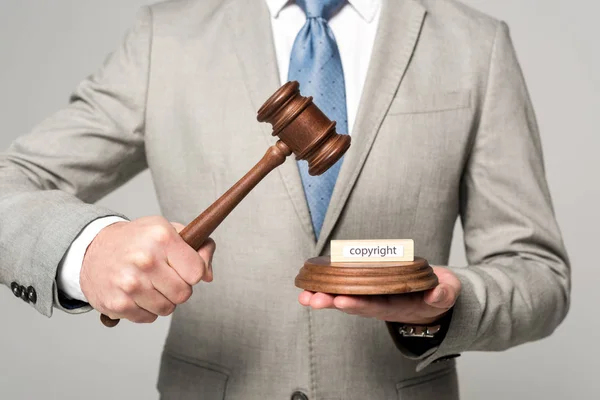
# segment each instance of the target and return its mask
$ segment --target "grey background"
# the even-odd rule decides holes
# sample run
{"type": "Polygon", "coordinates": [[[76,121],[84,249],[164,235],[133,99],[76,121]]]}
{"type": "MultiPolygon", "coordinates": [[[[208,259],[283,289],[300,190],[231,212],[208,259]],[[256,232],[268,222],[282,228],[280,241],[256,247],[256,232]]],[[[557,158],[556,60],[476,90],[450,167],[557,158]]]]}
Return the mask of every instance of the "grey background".
{"type": "MultiPolygon", "coordinates": [[[[598,398],[600,359],[597,281],[600,277],[596,257],[598,234],[600,186],[597,182],[600,163],[597,158],[600,96],[600,31],[596,2],[583,0],[467,0],[468,4],[508,22],[528,83],[541,127],[547,172],[557,214],[574,267],[572,307],[567,319],[551,338],[500,353],[467,353],[460,358],[461,389],[464,399],[564,399],[573,394],[582,399],[598,398]]],[[[49,321],[24,303],[15,299],[8,290],[0,288],[0,398],[22,399],[43,398],[81,399],[157,399],[155,387],[159,357],[169,321],[166,317],[149,327],[125,323],[113,330],[104,329],[99,323],[97,313],[76,317],[57,312],[49,321]]],[[[152,2],[147,0],[52,0],[0,0],[0,149],[6,148],[12,140],[64,105],[70,92],[81,78],[96,70],[108,52],[115,49],[140,6],[152,2]]],[[[159,213],[149,174],[144,173],[123,187],[100,202],[133,218],[159,213]]],[[[465,264],[461,233],[458,225],[453,247],[452,264],[465,264]]]]}

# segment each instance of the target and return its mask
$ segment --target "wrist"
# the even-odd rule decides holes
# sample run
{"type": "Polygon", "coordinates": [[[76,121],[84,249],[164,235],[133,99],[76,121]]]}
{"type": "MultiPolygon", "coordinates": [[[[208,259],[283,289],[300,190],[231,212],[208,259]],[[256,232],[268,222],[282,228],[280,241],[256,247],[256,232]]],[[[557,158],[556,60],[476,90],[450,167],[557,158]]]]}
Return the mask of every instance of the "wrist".
{"type": "Polygon", "coordinates": [[[392,324],[400,335],[404,337],[426,337],[431,338],[436,337],[441,333],[445,333],[450,323],[452,311],[452,308],[436,316],[429,318],[424,318],[399,322],[389,321],[385,321],[389,324],[392,324]]]}
{"type": "Polygon", "coordinates": [[[453,308],[450,308],[443,316],[433,323],[424,325],[406,324],[395,322],[386,322],[387,327],[393,341],[397,348],[404,353],[413,356],[420,356],[431,349],[440,345],[443,341],[449,329],[452,318],[453,308]]]}
{"type": "Polygon", "coordinates": [[[111,231],[121,225],[129,222],[130,221],[115,218],[105,226],[98,226],[93,238],[86,248],[82,258],[80,272],[78,279],[81,292],[88,298],[88,290],[89,276],[88,271],[90,264],[93,264],[96,258],[102,258],[95,256],[107,241],[105,238],[110,235],[111,231]]]}
{"type": "Polygon", "coordinates": [[[402,321],[397,321],[397,323],[402,323],[407,324],[418,325],[429,326],[438,324],[439,322],[443,320],[445,316],[449,313],[451,309],[448,309],[434,316],[430,317],[426,317],[413,319],[402,321]]]}
{"type": "Polygon", "coordinates": [[[123,218],[115,216],[107,216],[95,220],[89,223],[78,235],[73,241],[67,250],[57,269],[56,282],[58,291],[65,299],[76,300],[86,303],[87,299],[82,291],[80,283],[80,276],[83,265],[84,254],[93,240],[101,229],[118,221],[125,221],[123,218]]]}

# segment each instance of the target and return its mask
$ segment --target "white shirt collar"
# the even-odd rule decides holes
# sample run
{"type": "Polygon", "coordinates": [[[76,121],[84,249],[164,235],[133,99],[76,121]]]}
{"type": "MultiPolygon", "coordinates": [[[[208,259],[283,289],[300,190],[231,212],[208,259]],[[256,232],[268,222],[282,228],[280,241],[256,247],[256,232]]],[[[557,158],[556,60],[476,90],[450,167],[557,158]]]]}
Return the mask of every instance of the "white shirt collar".
{"type": "MultiPolygon", "coordinates": [[[[381,0],[348,0],[348,2],[358,13],[365,21],[369,23],[372,22],[381,4],[381,0]]],[[[265,0],[270,11],[272,18],[278,18],[280,12],[287,6],[291,4],[294,0],[265,0]]]]}

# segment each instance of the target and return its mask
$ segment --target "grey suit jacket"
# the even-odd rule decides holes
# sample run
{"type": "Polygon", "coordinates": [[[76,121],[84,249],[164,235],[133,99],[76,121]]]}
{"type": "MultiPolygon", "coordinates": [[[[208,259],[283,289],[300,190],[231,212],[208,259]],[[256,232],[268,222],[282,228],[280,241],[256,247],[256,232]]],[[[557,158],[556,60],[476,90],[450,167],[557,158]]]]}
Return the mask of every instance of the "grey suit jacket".
{"type": "MultiPolygon", "coordinates": [[[[158,387],[165,399],[286,399],[297,389],[316,399],[458,399],[455,361],[445,357],[468,351],[497,351],[548,336],[564,318],[569,307],[570,268],[552,208],[544,171],[540,139],[534,114],[506,25],[450,0],[386,1],[353,134],[353,144],[345,158],[319,241],[315,241],[298,171],[293,158],[268,176],[213,234],[219,246],[214,261],[216,282],[198,287],[190,301],[176,310],[165,348],[158,387]],[[313,312],[298,305],[294,278],[305,259],[328,252],[330,239],[414,238],[417,253],[437,265],[447,265],[453,229],[459,216],[463,226],[469,266],[450,266],[464,285],[443,344],[420,356],[397,350],[382,321],[358,318],[330,310],[313,312]]],[[[47,316],[58,306],[55,276],[58,263],[79,231],[94,219],[115,213],[92,203],[144,169],[150,168],[164,215],[172,221],[189,222],[252,167],[274,140],[267,125],[256,123],[256,110],[280,85],[266,6],[262,1],[177,0],[144,8],[124,42],[99,70],[76,88],[70,105],[15,142],[0,158],[0,282],[35,287],[39,296],[34,309],[47,316]]]]}

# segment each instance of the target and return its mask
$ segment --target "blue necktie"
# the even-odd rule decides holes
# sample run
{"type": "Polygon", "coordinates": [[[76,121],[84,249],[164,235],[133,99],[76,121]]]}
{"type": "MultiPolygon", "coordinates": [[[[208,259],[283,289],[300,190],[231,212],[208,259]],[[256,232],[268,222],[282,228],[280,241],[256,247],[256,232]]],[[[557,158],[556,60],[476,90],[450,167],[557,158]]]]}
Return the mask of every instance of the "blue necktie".
{"type": "MultiPolygon", "coordinates": [[[[288,79],[299,81],[302,96],[312,96],[314,102],[324,113],[328,118],[337,122],[336,129],[339,134],[347,134],[348,130],[345,85],[343,70],[339,51],[332,31],[326,21],[346,0],[297,0],[297,4],[303,9],[307,18],[306,22],[296,37],[291,54],[288,79]]],[[[307,163],[303,161],[298,164],[316,238],[319,238],[322,226],[339,172],[342,159],[322,175],[314,177],[309,175],[307,163]]]]}

